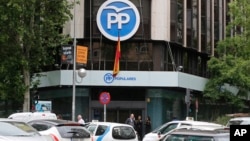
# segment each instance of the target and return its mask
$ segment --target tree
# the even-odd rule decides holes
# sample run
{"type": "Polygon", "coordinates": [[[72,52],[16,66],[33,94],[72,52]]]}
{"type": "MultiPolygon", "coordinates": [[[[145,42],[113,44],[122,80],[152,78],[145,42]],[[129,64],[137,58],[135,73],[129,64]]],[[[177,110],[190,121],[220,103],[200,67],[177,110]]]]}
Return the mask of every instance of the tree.
{"type": "Polygon", "coordinates": [[[244,106],[244,98],[247,98],[250,88],[250,26],[250,0],[235,0],[228,4],[229,10],[230,22],[227,26],[227,37],[223,40],[219,41],[218,45],[216,49],[216,56],[211,58],[208,62],[208,68],[210,72],[211,77],[206,85],[204,92],[204,96],[218,101],[223,102],[229,103],[240,107],[244,106]]]}
{"type": "Polygon", "coordinates": [[[61,45],[68,42],[69,38],[61,32],[64,24],[72,18],[70,11],[73,7],[74,3],[72,3],[67,0],[1,0],[0,3],[0,51],[1,55],[0,57],[1,61],[0,68],[0,95],[2,99],[13,98],[19,100],[23,100],[23,111],[30,111],[30,94],[31,80],[35,73],[40,71],[45,66],[53,64],[54,59],[53,57],[56,53],[56,48],[61,45]]]}

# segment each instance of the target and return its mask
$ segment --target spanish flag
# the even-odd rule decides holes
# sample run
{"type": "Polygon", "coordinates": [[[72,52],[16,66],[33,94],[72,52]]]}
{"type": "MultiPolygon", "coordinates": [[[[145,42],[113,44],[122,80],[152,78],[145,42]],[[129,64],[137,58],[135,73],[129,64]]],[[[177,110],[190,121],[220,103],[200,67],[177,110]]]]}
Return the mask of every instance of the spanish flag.
{"type": "Polygon", "coordinates": [[[120,36],[118,36],[118,40],[116,48],[115,58],[114,62],[113,73],[114,78],[119,72],[120,70],[120,53],[121,55],[120,48],[120,36]]]}

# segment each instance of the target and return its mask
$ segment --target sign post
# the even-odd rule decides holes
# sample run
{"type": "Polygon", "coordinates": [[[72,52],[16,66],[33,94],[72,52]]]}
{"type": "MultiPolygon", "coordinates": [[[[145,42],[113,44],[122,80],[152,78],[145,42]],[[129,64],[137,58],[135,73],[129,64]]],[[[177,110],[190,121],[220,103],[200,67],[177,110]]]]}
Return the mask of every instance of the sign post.
{"type": "Polygon", "coordinates": [[[110,98],[110,93],[108,92],[102,92],[99,97],[99,102],[104,105],[104,122],[106,122],[106,103],[107,105],[110,101],[111,97],[110,98]]]}

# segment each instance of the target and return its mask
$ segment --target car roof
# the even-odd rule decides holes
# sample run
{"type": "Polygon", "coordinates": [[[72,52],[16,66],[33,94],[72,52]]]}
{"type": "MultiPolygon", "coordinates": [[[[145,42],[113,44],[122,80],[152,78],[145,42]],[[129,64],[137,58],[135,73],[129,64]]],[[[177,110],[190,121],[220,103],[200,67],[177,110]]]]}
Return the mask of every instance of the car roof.
{"type": "Polygon", "coordinates": [[[47,112],[21,112],[19,113],[14,113],[8,116],[9,119],[14,119],[22,121],[27,122],[31,120],[42,119],[57,119],[56,115],[55,113],[47,112]]]}
{"type": "Polygon", "coordinates": [[[12,119],[4,118],[0,118],[0,121],[7,122],[5,121],[10,122],[23,122],[23,121],[12,119]]]}
{"type": "Polygon", "coordinates": [[[218,126],[223,127],[223,125],[215,123],[203,121],[199,121],[187,120],[178,120],[176,121],[171,121],[164,124],[159,127],[162,127],[168,125],[168,124],[177,123],[190,124],[195,126],[196,124],[198,126],[199,125],[214,126],[218,126]]]}
{"type": "Polygon", "coordinates": [[[205,124],[206,128],[212,127],[210,128],[217,128],[224,127],[224,125],[213,123],[211,122],[201,121],[185,120],[173,120],[175,121],[171,121],[164,124],[158,127],[151,132],[158,132],[156,131],[160,130],[166,126],[170,124],[176,123],[179,124],[179,123],[186,124],[193,126],[204,126],[205,124]]]}
{"type": "Polygon", "coordinates": [[[179,129],[175,130],[171,133],[169,134],[175,134],[188,135],[192,135],[207,136],[220,136],[229,135],[230,131],[229,133],[229,130],[221,130],[223,129],[219,130],[205,130],[189,129],[179,129]]]}
{"type": "Polygon", "coordinates": [[[230,121],[239,120],[250,120],[250,117],[238,117],[230,119],[230,121]]]}
{"type": "Polygon", "coordinates": [[[114,126],[126,126],[133,127],[130,125],[122,123],[110,122],[90,122],[89,125],[93,124],[100,125],[114,126]]]}
{"type": "Polygon", "coordinates": [[[36,122],[38,122],[49,123],[49,124],[57,126],[57,125],[66,124],[80,124],[80,123],[73,121],[68,120],[54,119],[38,119],[36,120],[32,120],[27,123],[36,122]]]}

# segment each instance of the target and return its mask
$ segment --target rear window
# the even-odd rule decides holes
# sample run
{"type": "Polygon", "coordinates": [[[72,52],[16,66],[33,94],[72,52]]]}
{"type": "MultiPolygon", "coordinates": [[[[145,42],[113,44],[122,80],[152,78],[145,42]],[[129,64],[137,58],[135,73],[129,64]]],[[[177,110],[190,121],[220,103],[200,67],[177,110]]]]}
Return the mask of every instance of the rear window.
{"type": "Polygon", "coordinates": [[[60,126],[56,127],[58,130],[60,134],[63,138],[86,138],[90,137],[90,135],[89,131],[86,131],[88,130],[84,128],[86,127],[76,126],[60,126]]]}
{"type": "Polygon", "coordinates": [[[167,139],[164,141],[229,141],[229,135],[227,136],[215,136],[217,137],[209,136],[204,136],[188,135],[169,135],[167,139]]]}
{"type": "Polygon", "coordinates": [[[7,136],[30,136],[39,135],[39,134],[35,129],[28,125],[24,123],[20,122],[0,122],[0,127],[4,130],[0,130],[0,135],[7,136]]]}
{"type": "Polygon", "coordinates": [[[42,131],[47,130],[50,128],[51,128],[51,126],[46,124],[37,124],[35,123],[30,125],[38,131],[42,131]]]}
{"type": "Polygon", "coordinates": [[[227,127],[230,127],[230,125],[242,125],[240,124],[244,121],[240,120],[232,120],[234,121],[229,121],[227,125],[227,127]]]}
{"type": "Polygon", "coordinates": [[[133,128],[126,126],[117,126],[113,128],[112,131],[112,135],[114,139],[132,139],[136,138],[136,135],[133,128]]]}

